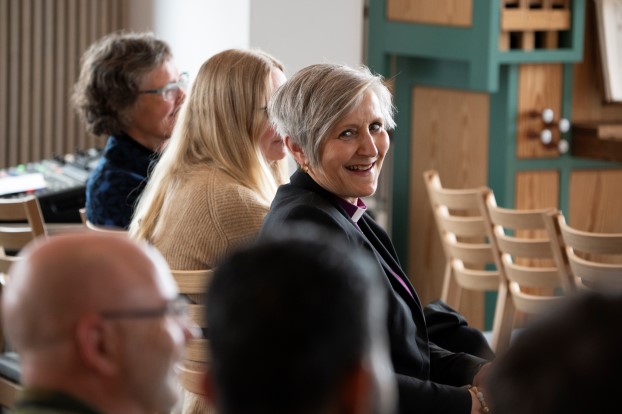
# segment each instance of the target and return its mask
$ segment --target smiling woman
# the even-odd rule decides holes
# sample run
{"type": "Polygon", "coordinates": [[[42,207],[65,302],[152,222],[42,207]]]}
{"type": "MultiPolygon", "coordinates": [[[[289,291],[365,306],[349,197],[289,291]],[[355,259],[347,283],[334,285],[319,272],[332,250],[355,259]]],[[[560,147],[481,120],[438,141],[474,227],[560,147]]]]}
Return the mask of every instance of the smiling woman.
{"type": "Polygon", "coordinates": [[[384,158],[389,148],[389,137],[384,125],[379,99],[373,92],[368,91],[363,94],[361,101],[355,109],[347,115],[329,131],[320,151],[320,162],[316,165],[310,164],[302,149],[290,139],[289,143],[291,150],[299,164],[306,166],[308,174],[321,186],[327,190],[352,204],[356,204],[358,197],[370,196],[375,193],[384,158]]]}
{"type": "MultiPolygon", "coordinates": [[[[300,167],[288,183],[280,187],[262,226],[260,237],[269,237],[289,226],[305,223],[329,229],[353,248],[363,246],[376,260],[376,271],[382,274],[389,302],[388,329],[393,363],[399,388],[399,412],[454,413],[479,412],[482,402],[463,385],[472,384],[479,387],[482,379],[475,374],[486,361],[464,353],[455,354],[430,343],[422,306],[415,291],[401,266],[389,237],[365,210],[366,206],[361,198],[372,195],[376,190],[383,161],[390,144],[387,130],[394,128],[391,94],[380,78],[365,68],[355,69],[340,65],[319,64],[307,67],[298,72],[275,93],[268,106],[269,115],[300,167]]],[[[483,344],[486,340],[478,333],[483,344]]]]}

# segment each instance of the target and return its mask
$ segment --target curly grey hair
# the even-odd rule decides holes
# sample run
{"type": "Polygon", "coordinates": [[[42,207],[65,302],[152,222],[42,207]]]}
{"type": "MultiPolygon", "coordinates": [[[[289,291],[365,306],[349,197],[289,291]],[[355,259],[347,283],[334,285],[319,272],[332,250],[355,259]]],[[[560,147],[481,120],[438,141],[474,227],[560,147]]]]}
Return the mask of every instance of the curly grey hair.
{"type": "Polygon", "coordinates": [[[86,125],[88,131],[96,135],[120,133],[128,123],[127,113],[137,99],[140,82],[145,75],[161,64],[172,58],[170,47],[163,41],[158,39],[151,33],[133,33],[115,32],[102,37],[88,48],[81,58],[81,70],[79,78],[74,87],[72,101],[77,112],[86,125]]]}

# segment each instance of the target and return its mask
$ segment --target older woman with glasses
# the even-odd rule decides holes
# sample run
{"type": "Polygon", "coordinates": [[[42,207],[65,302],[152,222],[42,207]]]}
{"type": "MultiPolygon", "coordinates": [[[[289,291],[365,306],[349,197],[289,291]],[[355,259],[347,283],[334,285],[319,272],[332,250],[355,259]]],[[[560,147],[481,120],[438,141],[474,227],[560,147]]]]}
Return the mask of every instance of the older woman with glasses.
{"type": "Polygon", "coordinates": [[[327,228],[354,247],[363,246],[376,260],[388,293],[389,313],[387,324],[390,340],[390,351],[399,389],[399,408],[401,413],[478,413],[485,408],[475,389],[463,387],[471,384],[480,385],[484,374],[476,375],[486,361],[464,353],[453,353],[430,342],[422,306],[415,291],[401,266],[389,237],[365,210],[363,198],[375,192],[385,156],[390,146],[388,131],[395,126],[390,92],[379,77],[371,74],[367,68],[355,69],[335,64],[317,64],[305,68],[298,72],[275,93],[268,106],[269,115],[300,168],[290,179],[290,183],[280,187],[262,227],[260,238],[282,230],[285,226],[304,222],[327,228]]]}
{"type": "Polygon", "coordinates": [[[87,182],[86,199],[86,212],[88,220],[97,225],[125,228],[129,225],[137,199],[145,185],[149,169],[170,136],[188,83],[188,75],[177,70],[169,46],[149,33],[114,33],[97,40],[83,55],[80,77],[75,86],[73,101],[78,112],[85,123],[88,131],[96,135],[109,135],[103,155],[87,182]]]}

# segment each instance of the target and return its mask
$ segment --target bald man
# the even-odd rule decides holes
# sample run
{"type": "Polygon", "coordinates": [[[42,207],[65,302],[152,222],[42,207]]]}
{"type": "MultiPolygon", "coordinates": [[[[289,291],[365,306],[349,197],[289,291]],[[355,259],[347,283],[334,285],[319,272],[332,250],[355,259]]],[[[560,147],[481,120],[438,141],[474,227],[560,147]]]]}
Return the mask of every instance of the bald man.
{"type": "Polygon", "coordinates": [[[25,389],[17,403],[16,413],[141,413],[170,412],[177,400],[177,382],[174,367],[181,359],[184,346],[191,335],[184,311],[185,307],[178,297],[177,287],[163,258],[155,249],[134,242],[125,237],[95,233],[79,233],[35,241],[22,252],[23,259],[11,269],[8,287],[3,291],[2,314],[6,335],[20,356],[21,379],[25,389]]]}

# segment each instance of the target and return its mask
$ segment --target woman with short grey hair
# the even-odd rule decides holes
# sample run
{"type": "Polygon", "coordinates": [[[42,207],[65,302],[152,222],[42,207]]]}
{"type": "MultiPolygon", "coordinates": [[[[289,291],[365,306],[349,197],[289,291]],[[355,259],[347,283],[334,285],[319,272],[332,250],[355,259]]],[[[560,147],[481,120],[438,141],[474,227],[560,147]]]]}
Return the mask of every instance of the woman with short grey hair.
{"type": "Polygon", "coordinates": [[[379,102],[379,107],[388,131],[396,126],[393,117],[394,109],[390,92],[379,77],[372,75],[368,68],[364,67],[358,70],[345,66],[325,64],[323,65],[312,65],[301,70],[297,75],[304,80],[304,91],[313,92],[313,96],[304,96],[302,84],[298,85],[289,84],[290,93],[281,92],[272,99],[268,109],[270,117],[281,136],[289,136],[293,143],[301,147],[309,157],[310,165],[317,166],[319,162],[318,155],[321,144],[335,124],[360,104],[365,90],[373,91],[379,102]]]}
{"type": "Polygon", "coordinates": [[[415,291],[401,266],[389,236],[368,214],[362,198],[373,195],[376,189],[383,162],[390,145],[388,130],[395,128],[391,94],[381,78],[365,68],[357,69],[335,64],[318,64],[304,68],[293,76],[273,95],[268,107],[269,116],[299,165],[299,170],[292,175],[290,183],[281,186],[264,221],[260,237],[267,237],[287,226],[302,222],[328,228],[352,246],[362,246],[375,260],[388,292],[389,312],[387,324],[390,340],[391,355],[399,390],[399,412],[404,413],[480,413],[485,409],[482,393],[480,400],[474,389],[462,386],[481,384],[483,375],[477,375],[486,360],[464,353],[453,353],[430,342],[422,306],[415,291]]]}

